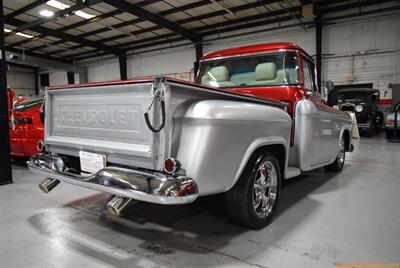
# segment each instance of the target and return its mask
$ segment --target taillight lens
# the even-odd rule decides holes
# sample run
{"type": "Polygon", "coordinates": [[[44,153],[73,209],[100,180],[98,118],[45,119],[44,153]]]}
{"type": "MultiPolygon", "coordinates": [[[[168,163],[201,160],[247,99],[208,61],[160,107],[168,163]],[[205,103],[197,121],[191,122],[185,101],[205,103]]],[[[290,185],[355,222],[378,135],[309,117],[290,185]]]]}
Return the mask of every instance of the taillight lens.
{"type": "Polygon", "coordinates": [[[164,162],[164,171],[170,174],[171,174],[177,171],[180,167],[180,162],[173,158],[167,158],[164,162]]]}
{"type": "Polygon", "coordinates": [[[33,122],[32,118],[14,118],[14,124],[16,125],[29,124],[29,125],[33,124],[33,122]]]}

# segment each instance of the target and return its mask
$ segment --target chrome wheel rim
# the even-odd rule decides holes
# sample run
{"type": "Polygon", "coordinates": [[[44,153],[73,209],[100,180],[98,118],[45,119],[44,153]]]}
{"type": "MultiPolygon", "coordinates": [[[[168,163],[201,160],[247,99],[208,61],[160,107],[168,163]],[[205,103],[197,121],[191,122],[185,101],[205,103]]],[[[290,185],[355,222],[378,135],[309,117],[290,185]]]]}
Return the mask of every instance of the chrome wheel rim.
{"type": "Polygon", "coordinates": [[[338,157],[338,161],[340,165],[343,165],[345,160],[345,146],[343,138],[340,141],[339,147],[340,146],[338,157]]]}
{"type": "Polygon", "coordinates": [[[278,192],[278,178],[277,171],[274,165],[271,161],[267,160],[255,166],[256,167],[253,188],[253,206],[254,210],[258,217],[262,218],[266,218],[272,213],[276,200],[278,192]]]}

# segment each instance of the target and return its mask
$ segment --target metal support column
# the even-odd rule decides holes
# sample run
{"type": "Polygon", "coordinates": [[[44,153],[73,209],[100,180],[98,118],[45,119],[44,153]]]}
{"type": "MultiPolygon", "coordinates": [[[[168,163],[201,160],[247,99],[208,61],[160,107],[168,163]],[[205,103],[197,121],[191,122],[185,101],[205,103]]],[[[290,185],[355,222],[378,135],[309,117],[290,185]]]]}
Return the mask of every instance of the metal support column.
{"type": "Polygon", "coordinates": [[[35,95],[37,95],[38,97],[40,89],[39,80],[39,68],[35,68],[34,73],[35,90],[35,95]]]}
{"type": "Polygon", "coordinates": [[[121,80],[127,80],[127,58],[126,53],[125,55],[120,55],[119,58],[120,76],[121,80]]]}
{"type": "Polygon", "coordinates": [[[0,0],[0,62],[1,60],[0,67],[0,185],[12,183],[12,172],[10,159],[9,128],[9,116],[8,105],[7,82],[7,68],[5,52],[4,31],[4,19],[3,4],[3,0],[0,0]]]}
{"type": "Polygon", "coordinates": [[[68,71],[67,74],[68,85],[69,84],[75,84],[75,79],[74,74],[75,76],[74,72],[72,72],[68,71]]]}
{"type": "Polygon", "coordinates": [[[322,76],[321,72],[322,70],[322,20],[321,15],[319,10],[317,11],[316,24],[316,61],[317,79],[317,83],[320,94],[322,91],[322,80],[321,82],[322,76]]]}
{"type": "Polygon", "coordinates": [[[199,61],[203,54],[203,44],[200,42],[195,44],[195,54],[196,60],[194,64],[194,77],[196,77],[199,67],[199,61]]]}

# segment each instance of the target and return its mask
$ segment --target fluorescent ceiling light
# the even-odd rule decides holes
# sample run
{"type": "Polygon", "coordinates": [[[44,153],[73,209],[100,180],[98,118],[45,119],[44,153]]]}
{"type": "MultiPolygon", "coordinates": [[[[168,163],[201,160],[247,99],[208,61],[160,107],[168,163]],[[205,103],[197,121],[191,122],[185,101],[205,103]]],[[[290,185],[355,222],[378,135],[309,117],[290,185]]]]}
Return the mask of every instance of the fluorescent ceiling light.
{"type": "Polygon", "coordinates": [[[93,15],[86,13],[82,11],[76,11],[75,14],[76,15],[86,19],[90,19],[95,17],[95,15],[93,15]]]}
{"type": "MultiPolygon", "coordinates": [[[[69,8],[70,6],[60,2],[56,0],[50,0],[46,2],[46,4],[52,7],[62,10],[69,8]]],[[[75,14],[76,15],[86,19],[90,19],[96,16],[86,13],[82,11],[76,11],[75,14]]]]}
{"type": "Polygon", "coordinates": [[[34,36],[28,34],[20,33],[22,32],[18,32],[15,34],[26,38],[33,38],[34,36]]]}
{"type": "Polygon", "coordinates": [[[46,9],[42,10],[38,13],[42,16],[45,17],[50,17],[54,16],[54,12],[46,9]]]}
{"type": "MultiPolygon", "coordinates": [[[[25,34],[21,32],[17,32],[14,34],[27,38],[33,38],[34,36],[27,34],[25,34]]],[[[11,32],[12,32],[12,30],[5,28],[4,27],[4,32],[8,33],[11,32]]]]}

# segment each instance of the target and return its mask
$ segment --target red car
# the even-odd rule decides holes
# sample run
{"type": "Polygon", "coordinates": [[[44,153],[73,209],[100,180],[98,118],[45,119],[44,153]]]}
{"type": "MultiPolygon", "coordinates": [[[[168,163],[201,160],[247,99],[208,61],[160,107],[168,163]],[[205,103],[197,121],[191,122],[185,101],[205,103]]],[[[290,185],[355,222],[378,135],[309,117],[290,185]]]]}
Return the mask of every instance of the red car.
{"type": "Polygon", "coordinates": [[[32,156],[38,152],[37,145],[38,141],[43,139],[44,133],[44,128],[40,113],[43,102],[42,98],[33,97],[20,101],[14,103],[14,107],[11,118],[10,137],[11,157],[21,157],[23,158],[32,156]]]}

